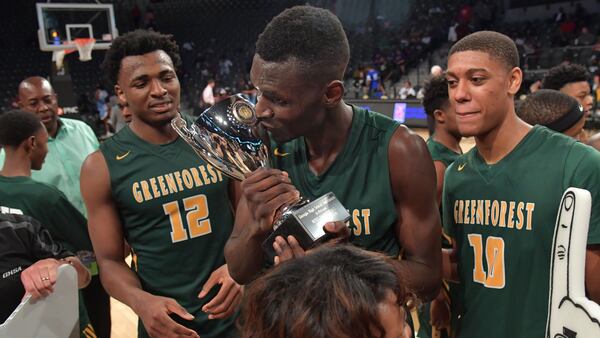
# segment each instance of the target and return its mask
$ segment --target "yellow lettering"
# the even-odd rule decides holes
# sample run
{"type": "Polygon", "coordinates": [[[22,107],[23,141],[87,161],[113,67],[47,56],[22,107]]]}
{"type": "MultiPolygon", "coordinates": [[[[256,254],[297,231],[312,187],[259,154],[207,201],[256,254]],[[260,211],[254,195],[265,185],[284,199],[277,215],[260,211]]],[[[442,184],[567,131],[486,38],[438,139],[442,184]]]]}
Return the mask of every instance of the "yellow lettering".
{"type": "Polygon", "coordinates": [[[470,200],[465,200],[464,203],[465,203],[464,210],[464,224],[470,224],[470,217],[469,213],[470,209],[470,200]]]}
{"type": "Polygon", "coordinates": [[[185,210],[188,211],[186,218],[190,234],[190,238],[206,235],[212,232],[210,220],[208,219],[209,215],[209,211],[207,203],[207,199],[205,195],[196,195],[183,200],[185,210]]]}
{"type": "Polygon", "coordinates": [[[513,228],[514,226],[514,215],[515,203],[514,201],[510,201],[509,204],[508,216],[507,225],[508,228],[513,228]]]}
{"type": "Polygon", "coordinates": [[[497,200],[495,200],[492,202],[491,215],[492,226],[496,226],[498,225],[499,213],[499,204],[497,200]]]}
{"type": "Polygon", "coordinates": [[[486,279],[486,275],[483,269],[483,246],[482,239],[480,234],[468,234],[468,240],[470,245],[474,250],[474,260],[473,277],[473,281],[479,283],[484,284],[486,279]]]}
{"type": "Polygon", "coordinates": [[[173,173],[170,173],[165,175],[165,179],[169,190],[169,193],[176,193],[180,190],[177,187],[175,180],[173,176],[173,173]]]}
{"type": "Polygon", "coordinates": [[[215,171],[212,166],[213,165],[208,164],[207,163],[206,168],[209,173],[211,177],[211,182],[213,183],[217,183],[218,181],[218,177],[215,171]]]}
{"type": "Polygon", "coordinates": [[[502,238],[489,236],[486,241],[486,260],[488,268],[488,273],[484,285],[489,288],[503,289],[505,285],[505,273],[504,250],[505,252],[504,241],[502,238]]]}
{"type": "Polygon", "coordinates": [[[499,227],[506,227],[506,217],[507,205],[506,201],[500,201],[500,214],[499,227]]]}
{"type": "Polygon", "coordinates": [[[471,200],[470,211],[471,219],[471,223],[469,224],[475,224],[476,216],[476,209],[475,211],[476,204],[476,200],[471,200]]]}
{"type": "Polygon", "coordinates": [[[157,178],[159,185],[161,193],[163,196],[168,195],[168,191],[167,191],[163,175],[157,177],[157,178]]]}
{"type": "Polygon", "coordinates": [[[464,217],[464,202],[463,200],[459,200],[459,209],[458,220],[457,224],[464,224],[463,215],[464,217]]]}
{"type": "Polygon", "coordinates": [[[200,180],[199,171],[195,168],[190,168],[191,173],[196,187],[199,187],[203,186],[203,183],[201,179],[200,180]]]}
{"type": "Polygon", "coordinates": [[[217,169],[216,171],[217,173],[219,182],[223,181],[222,173],[221,171],[217,169]]]}
{"type": "Polygon", "coordinates": [[[459,210],[459,200],[455,200],[454,207],[453,212],[454,210],[454,222],[455,224],[459,224],[458,220],[459,210]]]}
{"type": "Polygon", "coordinates": [[[150,185],[152,189],[153,196],[156,198],[161,197],[161,195],[158,189],[157,183],[155,178],[150,178],[149,181],[150,181],[150,185]]]}
{"type": "Polygon", "coordinates": [[[362,209],[362,216],[364,221],[365,231],[365,235],[370,235],[370,222],[369,224],[370,209],[362,209]]]}
{"type": "Polygon", "coordinates": [[[523,226],[524,222],[524,216],[523,212],[524,204],[523,202],[519,202],[517,206],[517,217],[518,221],[516,225],[516,229],[521,230],[523,226]]]}
{"type": "Polygon", "coordinates": [[[354,209],[352,213],[352,217],[354,225],[354,227],[353,231],[355,236],[360,236],[360,235],[362,232],[362,225],[359,218],[359,211],[358,209],[354,209]]]}
{"type": "Polygon", "coordinates": [[[163,209],[165,214],[169,216],[170,221],[172,229],[171,234],[172,242],[174,243],[189,239],[188,238],[187,232],[184,227],[179,209],[179,205],[177,201],[167,203],[163,204],[163,209]]]}
{"type": "Polygon", "coordinates": [[[206,184],[210,184],[210,181],[207,174],[204,166],[200,166],[199,168],[204,182],[206,184]]]}
{"type": "Polygon", "coordinates": [[[132,191],[134,198],[137,203],[142,203],[144,200],[140,190],[139,182],[134,182],[132,186],[132,191]]]}
{"type": "Polygon", "coordinates": [[[526,230],[532,230],[532,224],[533,212],[535,208],[535,203],[527,203],[526,205],[527,217],[527,221],[526,230]]]}
{"type": "Polygon", "coordinates": [[[149,187],[148,183],[144,180],[140,182],[145,202],[153,199],[152,195],[150,193],[149,187]]]}
{"type": "Polygon", "coordinates": [[[484,224],[484,200],[477,200],[476,219],[476,223],[482,225],[484,224]]]}
{"type": "Polygon", "coordinates": [[[175,171],[174,173],[175,179],[177,183],[179,190],[181,191],[183,190],[183,186],[181,177],[181,173],[179,171],[175,171]]]}
{"type": "Polygon", "coordinates": [[[194,183],[192,177],[192,176],[188,170],[186,169],[185,169],[181,171],[182,175],[183,181],[187,189],[191,189],[194,187],[194,183]]]}
{"type": "Polygon", "coordinates": [[[490,200],[485,200],[485,225],[489,225],[490,215],[490,210],[491,204],[490,200]]]}

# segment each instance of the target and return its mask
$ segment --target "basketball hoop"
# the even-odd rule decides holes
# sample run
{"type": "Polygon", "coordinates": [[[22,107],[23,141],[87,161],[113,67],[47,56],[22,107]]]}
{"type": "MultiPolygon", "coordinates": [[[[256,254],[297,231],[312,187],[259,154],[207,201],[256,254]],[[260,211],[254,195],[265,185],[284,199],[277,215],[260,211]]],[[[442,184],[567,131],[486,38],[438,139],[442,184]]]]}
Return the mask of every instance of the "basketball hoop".
{"type": "Polygon", "coordinates": [[[82,61],[88,61],[92,59],[92,51],[94,47],[96,39],[92,38],[78,38],[73,41],[77,48],[77,49],[79,56],[79,60],[82,61]]]}
{"type": "MultiPolygon", "coordinates": [[[[63,62],[65,55],[67,55],[71,53],[76,51],[76,49],[62,49],[64,50],[59,50],[53,51],[52,60],[56,65],[57,70],[62,70],[63,66],[63,62]]],[[[62,44],[67,44],[68,42],[66,41],[62,44]]]]}

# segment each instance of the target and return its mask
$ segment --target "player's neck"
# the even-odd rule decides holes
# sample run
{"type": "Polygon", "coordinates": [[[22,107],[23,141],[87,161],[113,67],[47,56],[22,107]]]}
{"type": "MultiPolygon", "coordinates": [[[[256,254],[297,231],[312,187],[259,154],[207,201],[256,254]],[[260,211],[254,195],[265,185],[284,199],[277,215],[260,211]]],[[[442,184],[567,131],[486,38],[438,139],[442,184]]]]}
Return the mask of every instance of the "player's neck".
{"type": "Polygon", "coordinates": [[[442,127],[438,127],[433,135],[433,139],[437,142],[443,145],[456,153],[462,153],[462,150],[460,146],[460,141],[461,137],[459,135],[458,137],[452,134],[448,131],[442,127]]]}
{"type": "Polygon", "coordinates": [[[513,150],[526,135],[530,131],[532,127],[521,120],[513,112],[504,120],[502,124],[486,134],[475,137],[476,145],[478,151],[481,157],[489,164],[495,164],[501,160],[513,150]]]}
{"type": "Polygon", "coordinates": [[[309,166],[314,173],[318,175],[323,172],[334,162],[336,157],[342,150],[349,136],[351,126],[353,117],[353,111],[351,106],[342,102],[336,108],[328,113],[322,125],[314,129],[312,133],[305,136],[309,166]]]}
{"type": "Polygon", "coordinates": [[[5,148],[5,162],[3,167],[0,171],[0,176],[11,177],[23,176],[30,177],[31,175],[31,162],[27,154],[23,150],[15,149],[17,150],[5,148]]]}
{"type": "Polygon", "coordinates": [[[175,140],[178,136],[174,129],[171,127],[170,123],[165,124],[161,126],[152,126],[134,118],[129,125],[132,131],[139,137],[145,141],[149,143],[158,145],[165,144],[169,143],[175,140]]]}

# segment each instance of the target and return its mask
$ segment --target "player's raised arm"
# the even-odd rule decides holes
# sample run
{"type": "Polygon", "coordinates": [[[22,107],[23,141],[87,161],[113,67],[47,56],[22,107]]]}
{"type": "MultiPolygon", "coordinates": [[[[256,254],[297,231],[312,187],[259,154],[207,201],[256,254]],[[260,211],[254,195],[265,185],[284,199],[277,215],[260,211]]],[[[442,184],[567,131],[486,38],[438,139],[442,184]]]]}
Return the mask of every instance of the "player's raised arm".
{"type": "Polygon", "coordinates": [[[261,247],[262,243],[272,231],[272,226],[276,210],[285,204],[295,200],[299,195],[298,191],[291,184],[289,177],[281,170],[261,168],[250,174],[240,185],[240,197],[237,207],[234,228],[225,247],[225,256],[231,277],[242,285],[251,281],[261,270],[265,263],[265,256],[261,247]]]}
{"type": "Polygon", "coordinates": [[[396,235],[404,251],[404,258],[398,263],[402,272],[408,280],[412,289],[424,301],[430,300],[436,297],[441,285],[441,229],[439,212],[436,200],[436,176],[434,166],[424,141],[418,136],[410,132],[407,128],[399,126],[391,139],[388,150],[389,169],[398,218],[396,226],[396,235]]]}

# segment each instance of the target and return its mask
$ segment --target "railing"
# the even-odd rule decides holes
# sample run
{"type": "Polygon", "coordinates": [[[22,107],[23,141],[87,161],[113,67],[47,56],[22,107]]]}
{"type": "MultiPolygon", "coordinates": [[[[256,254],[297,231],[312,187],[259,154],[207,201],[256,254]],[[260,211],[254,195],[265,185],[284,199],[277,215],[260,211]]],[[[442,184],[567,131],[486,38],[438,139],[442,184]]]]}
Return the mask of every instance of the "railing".
{"type": "Polygon", "coordinates": [[[540,75],[544,73],[549,69],[566,61],[587,66],[591,64],[594,59],[600,57],[600,45],[585,46],[570,46],[538,49],[534,53],[526,55],[522,58],[522,66],[527,76],[531,76],[540,75]]]}

